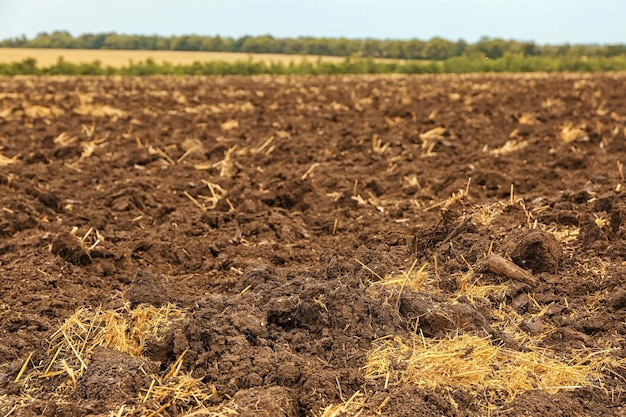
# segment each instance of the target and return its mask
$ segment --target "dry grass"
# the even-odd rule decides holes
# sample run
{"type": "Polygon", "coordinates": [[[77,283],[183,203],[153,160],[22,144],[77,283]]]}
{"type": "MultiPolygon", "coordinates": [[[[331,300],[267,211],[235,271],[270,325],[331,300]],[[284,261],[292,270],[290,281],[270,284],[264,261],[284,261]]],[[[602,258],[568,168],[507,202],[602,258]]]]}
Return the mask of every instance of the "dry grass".
{"type": "Polygon", "coordinates": [[[484,285],[480,284],[480,276],[476,275],[474,270],[471,268],[465,273],[458,273],[458,277],[459,289],[457,293],[459,297],[464,296],[472,303],[474,303],[480,299],[486,298],[493,295],[500,297],[504,296],[508,288],[506,285],[484,285]]]}
{"type": "Polygon", "coordinates": [[[207,417],[223,417],[234,416],[239,415],[238,406],[233,400],[223,403],[218,406],[208,407],[202,408],[191,412],[184,415],[184,417],[206,416],[207,417]]]}
{"type": "Polygon", "coordinates": [[[580,246],[579,238],[580,232],[580,228],[575,226],[554,226],[550,227],[541,227],[546,231],[554,236],[563,246],[564,252],[570,254],[574,253],[575,249],[580,246]]]}
{"type": "Polygon", "coordinates": [[[222,130],[227,131],[235,129],[239,127],[239,121],[232,119],[230,119],[225,122],[224,121],[221,125],[222,130]]]}
{"type": "Polygon", "coordinates": [[[624,365],[624,361],[609,357],[610,350],[596,352],[584,351],[576,352],[569,358],[560,358],[548,349],[533,347],[524,351],[518,351],[506,348],[495,343],[489,338],[468,334],[456,334],[444,339],[428,339],[416,335],[409,340],[396,336],[383,338],[374,343],[374,348],[368,356],[365,371],[366,378],[385,380],[387,385],[413,384],[427,390],[450,389],[459,389],[470,392],[478,399],[483,398],[490,404],[502,401],[511,401],[520,394],[532,390],[541,390],[551,393],[585,387],[601,387],[602,371],[609,367],[624,365]]]}
{"type": "MultiPolygon", "coordinates": [[[[373,283],[372,286],[395,287],[399,287],[401,293],[404,288],[408,291],[412,291],[416,292],[425,290],[433,287],[434,282],[431,278],[429,273],[426,270],[427,264],[422,265],[418,270],[415,270],[415,261],[408,271],[404,272],[399,276],[387,276],[380,281],[373,283]]],[[[367,266],[366,268],[371,271],[367,266]]]]}
{"type": "Polygon", "coordinates": [[[204,409],[204,403],[218,394],[215,386],[212,386],[210,392],[202,385],[201,379],[193,378],[191,374],[185,374],[179,375],[180,368],[184,357],[187,351],[186,349],[171,366],[167,374],[162,378],[153,376],[152,382],[142,399],[144,403],[150,399],[154,400],[162,406],[150,415],[156,415],[175,404],[181,404],[190,410],[200,408],[204,409]]]}
{"type": "Polygon", "coordinates": [[[319,417],[338,417],[351,416],[356,417],[362,414],[365,403],[365,399],[363,394],[358,391],[348,399],[339,404],[335,405],[331,404],[320,411],[319,417]]]}
{"type": "MultiPolygon", "coordinates": [[[[59,401],[65,401],[77,387],[80,377],[90,365],[92,354],[97,347],[105,347],[117,350],[136,357],[141,356],[148,339],[160,339],[174,322],[182,320],[186,315],[182,310],[170,304],[158,308],[151,305],[142,304],[133,309],[128,305],[118,310],[110,310],[82,308],[69,317],[51,337],[51,347],[47,353],[47,359],[41,360],[36,364],[31,361],[32,353],[25,361],[16,379],[24,384],[23,391],[28,399],[30,394],[36,397],[38,390],[36,380],[56,378],[60,382],[55,393],[59,401]]],[[[139,394],[140,404],[157,406],[157,410],[143,409],[141,415],[150,416],[162,415],[164,411],[175,405],[179,408],[186,409],[189,415],[203,415],[216,417],[237,415],[235,403],[230,402],[208,408],[204,404],[218,394],[215,386],[208,387],[189,373],[181,373],[182,362],[187,351],[184,351],[164,375],[150,375],[152,381],[149,387],[139,394]]],[[[137,408],[124,405],[119,410],[110,412],[114,416],[136,415],[137,408]]]]}
{"type": "Polygon", "coordinates": [[[497,202],[496,203],[477,206],[474,210],[472,216],[472,220],[475,224],[483,226],[489,226],[493,220],[502,214],[503,208],[507,206],[497,202]]]}
{"type": "Polygon", "coordinates": [[[66,368],[61,362],[67,363],[74,372],[79,373],[86,369],[89,358],[96,347],[108,347],[135,356],[141,355],[146,342],[150,338],[159,338],[171,324],[184,318],[184,312],[173,305],[169,304],[159,308],[149,305],[139,305],[133,310],[127,305],[121,310],[109,310],[82,308],[76,311],[51,337],[53,347],[49,350],[48,355],[54,353],[48,365],[40,376],[44,378],[66,372],[66,368]]]}
{"type": "MultiPolygon", "coordinates": [[[[173,305],[168,304],[159,308],[149,305],[140,305],[133,309],[128,305],[118,310],[109,310],[86,308],[79,309],[61,325],[51,337],[51,345],[44,358],[33,364],[29,355],[16,379],[24,384],[23,391],[27,394],[32,392],[35,396],[38,389],[35,381],[45,379],[54,379],[59,382],[56,394],[62,400],[77,388],[77,381],[89,366],[92,354],[99,347],[106,347],[135,356],[140,356],[148,340],[161,338],[172,323],[184,319],[185,313],[173,305]]],[[[177,376],[177,369],[162,381],[155,377],[158,382],[157,387],[162,391],[174,385],[186,387],[190,390],[190,394],[200,399],[199,393],[193,391],[196,384],[186,376],[177,376]]],[[[180,394],[181,388],[175,388],[174,393],[180,394]]],[[[181,396],[181,400],[188,401],[187,397],[181,396]]],[[[157,388],[155,395],[160,392],[157,388]]]]}
{"type": "Polygon", "coordinates": [[[221,200],[225,199],[231,210],[234,210],[232,203],[226,198],[227,192],[225,189],[218,184],[212,183],[203,179],[202,181],[208,188],[211,195],[210,196],[202,195],[198,195],[197,198],[194,197],[186,191],[182,193],[195,205],[202,211],[212,210],[216,208],[218,204],[221,200]]]}

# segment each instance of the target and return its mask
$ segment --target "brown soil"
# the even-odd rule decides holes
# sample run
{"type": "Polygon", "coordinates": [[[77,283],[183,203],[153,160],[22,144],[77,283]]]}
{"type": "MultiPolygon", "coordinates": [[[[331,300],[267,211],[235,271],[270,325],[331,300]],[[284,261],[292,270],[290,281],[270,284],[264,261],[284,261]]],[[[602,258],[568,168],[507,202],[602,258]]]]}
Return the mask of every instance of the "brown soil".
{"type": "MultiPolygon", "coordinates": [[[[621,163],[626,161],[626,76],[622,74],[580,75],[245,78],[0,78],[0,415],[185,415],[195,404],[173,398],[143,401],[155,376],[163,379],[181,356],[180,373],[191,374],[211,397],[202,405],[227,416],[226,405],[243,416],[311,416],[361,393],[360,415],[427,416],[485,415],[486,409],[474,392],[464,389],[434,389],[365,378],[364,365],[375,340],[390,334],[444,339],[460,332],[487,336],[510,349],[525,350],[520,341],[497,326],[493,309],[506,305],[527,319],[518,326],[521,334],[545,334],[540,344],[566,359],[573,350],[608,351],[610,359],[626,358],[626,289],[626,201],[621,163]],[[44,378],[28,378],[51,363],[51,336],[81,307],[119,310],[124,304],[163,306],[171,302],[186,312],[185,319],[173,322],[160,337],[149,338],[140,356],[101,346],[84,358],[87,368],[76,375],[73,387],[67,372],[44,378]],[[375,283],[427,263],[426,271],[437,278],[437,290],[395,292],[375,283]],[[459,296],[460,276],[474,269],[480,283],[506,286],[506,294],[473,300],[459,296]],[[524,271],[520,278],[484,265],[490,252],[511,260],[524,271]]],[[[492,415],[625,416],[624,367],[604,367],[602,380],[583,388],[554,391],[530,390],[511,400],[491,403],[492,415]]]]}

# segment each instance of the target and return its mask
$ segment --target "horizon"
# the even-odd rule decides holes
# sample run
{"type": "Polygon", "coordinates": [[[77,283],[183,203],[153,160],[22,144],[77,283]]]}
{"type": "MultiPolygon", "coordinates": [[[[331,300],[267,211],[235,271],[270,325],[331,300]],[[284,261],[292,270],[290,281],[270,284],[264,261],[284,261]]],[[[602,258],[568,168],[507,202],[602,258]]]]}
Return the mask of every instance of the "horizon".
{"type": "Polygon", "coordinates": [[[495,0],[445,0],[437,2],[391,0],[385,3],[350,0],[335,1],[327,0],[295,4],[286,0],[180,0],[176,2],[137,0],[116,0],[94,3],[77,0],[59,0],[53,3],[42,0],[5,0],[0,3],[0,39],[17,38],[23,35],[30,39],[43,32],[68,31],[74,36],[87,33],[111,33],[148,36],[156,35],[165,37],[189,35],[234,37],[271,35],[275,38],[293,38],[302,37],[325,38],[423,40],[439,37],[452,41],[462,40],[474,44],[484,37],[535,43],[541,45],[579,44],[590,45],[622,44],[626,42],[626,32],[623,27],[626,16],[626,2],[611,0],[591,3],[583,0],[576,0],[565,3],[558,0],[514,0],[505,5],[495,0]]]}
{"type": "MultiPolygon", "coordinates": [[[[55,32],[66,32],[75,39],[81,36],[88,35],[109,35],[128,36],[151,37],[153,36],[166,38],[171,37],[183,37],[187,36],[210,37],[210,38],[219,37],[224,39],[228,38],[236,40],[248,37],[262,37],[267,36],[276,39],[330,39],[365,40],[371,39],[378,41],[404,41],[417,40],[426,42],[435,38],[441,38],[452,42],[465,41],[469,44],[474,44],[479,42],[484,39],[491,40],[502,40],[508,42],[534,42],[539,46],[543,46],[547,45],[554,46],[558,46],[568,44],[573,46],[580,45],[593,47],[597,46],[618,45],[624,45],[626,42],[610,43],[574,43],[566,42],[559,44],[554,43],[546,44],[538,43],[532,40],[525,40],[510,38],[484,36],[473,42],[469,42],[462,38],[456,39],[445,38],[440,36],[435,36],[428,38],[375,38],[371,37],[323,36],[297,35],[299,36],[276,36],[270,33],[253,34],[245,34],[238,36],[233,36],[216,34],[184,33],[168,35],[164,35],[153,33],[125,33],[113,31],[105,32],[93,32],[73,33],[64,29],[55,29],[57,30],[43,31],[38,33],[31,37],[27,37],[27,40],[31,40],[43,34],[51,35],[55,32]]],[[[15,39],[19,39],[22,35],[16,37],[0,38],[0,42],[15,39]]]]}

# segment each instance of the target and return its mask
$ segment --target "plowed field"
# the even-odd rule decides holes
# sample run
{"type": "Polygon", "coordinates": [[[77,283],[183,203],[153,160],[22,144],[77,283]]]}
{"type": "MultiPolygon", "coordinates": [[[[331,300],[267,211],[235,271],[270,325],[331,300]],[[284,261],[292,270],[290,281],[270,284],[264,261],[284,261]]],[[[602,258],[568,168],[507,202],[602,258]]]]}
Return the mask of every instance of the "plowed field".
{"type": "Polygon", "coordinates": [[[179,78],[0,78],[0,414],[7,416],[357,416],[553,416],[618,416],[626,414],[626,189],[626,74],[544,75],[495,76],[179,78]]]}

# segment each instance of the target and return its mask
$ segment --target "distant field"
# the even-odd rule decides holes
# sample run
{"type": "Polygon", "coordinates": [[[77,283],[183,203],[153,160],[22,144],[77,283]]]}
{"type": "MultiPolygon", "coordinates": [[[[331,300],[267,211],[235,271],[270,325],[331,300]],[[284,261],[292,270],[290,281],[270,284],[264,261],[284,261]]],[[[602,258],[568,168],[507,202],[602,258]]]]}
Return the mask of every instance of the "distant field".
{"type": "MultiPolygon", "coordinates": [[[[66,62],[77,63],[89,63],[99,60],[103,66],[111,66],[116,67],[128,65],[130,61],[137,62],[151,58],[158,63],[169,62],[173,64],[188,65],[198,61],[214,61],[218,60],[230,63],[251,58],[254,61],[279,62],[285,64],[292,62],[299,63],[304,57],[297,55],[273,54],[256,54],[225,52],[170,51],[158,51],[100,50],[62,49],[4,48],[0,48],[0,63],[7,63],[18,62],[28,58],[35,58],[39,66],[53,66],[61,55],[66,62]]],[[[341,62],[346,58],[333,56],[320,56],[322,60],[329,62],[341,62]]],[[[316,61],[319,56],[306,56],[307,60],[316,61]]]]}

